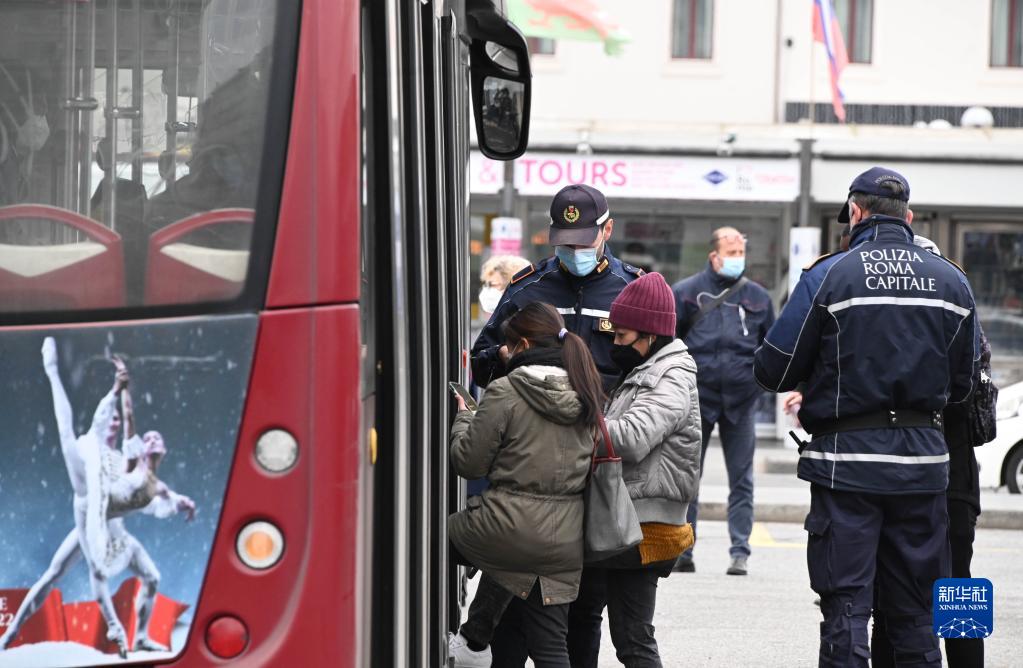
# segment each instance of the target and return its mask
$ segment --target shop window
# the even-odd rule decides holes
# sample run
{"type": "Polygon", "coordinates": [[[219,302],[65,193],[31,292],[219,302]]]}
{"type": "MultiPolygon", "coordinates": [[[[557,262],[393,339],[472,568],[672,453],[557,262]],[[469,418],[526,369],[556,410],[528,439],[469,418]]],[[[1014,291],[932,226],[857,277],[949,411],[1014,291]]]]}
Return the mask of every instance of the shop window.
{"type": "Polygon", "coordinates": [[[556,50],[556,43],[555,39],[535,37],[527,37],[527,44],[530,56],[540,55],[551,56],[555,54],[556,50]]]}
{"type": "Polygon", "coordinates": [[[672,24],[672,57],[680,59],[710,59],[712,48],[712,23],[713,5],[712,0],[674,0],[674,4],[672,24]]]}
{"type": "Polygon", "coordinates": [[[998,67],[1023,67],[1023,0],[993,0],[991,20],[991,65],[998,67]]]}
{"type": "Polygon", "coordinates": [[[995,382],[1004,387],[1023,380],[1023,275],[1023,233],[1016,224],[963,224],[959,239],[959,258],[969,277],[977,305],[979,318],[992,347],[995,382]]]}
{"type": "Polygon", "coordinates": [[[849,61],[855,63],[871,63],[872,38],[873,0],[835,0],[834,5],[836,14],[841,27],[849,61]]]}

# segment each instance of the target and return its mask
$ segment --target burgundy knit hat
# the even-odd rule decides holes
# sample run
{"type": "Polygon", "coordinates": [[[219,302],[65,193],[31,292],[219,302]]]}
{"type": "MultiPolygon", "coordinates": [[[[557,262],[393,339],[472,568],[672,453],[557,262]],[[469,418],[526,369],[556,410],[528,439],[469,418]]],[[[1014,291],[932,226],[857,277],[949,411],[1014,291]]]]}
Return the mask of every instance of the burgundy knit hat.
{"type": "Polygon", "coordinates": [[[655,272],[645,274],[626,286],[612,304],[609,318],[612,324],[641,332],[665,336],[674,336],[676,329],[675,298],[671,289],[661,274],[655,272]]]}

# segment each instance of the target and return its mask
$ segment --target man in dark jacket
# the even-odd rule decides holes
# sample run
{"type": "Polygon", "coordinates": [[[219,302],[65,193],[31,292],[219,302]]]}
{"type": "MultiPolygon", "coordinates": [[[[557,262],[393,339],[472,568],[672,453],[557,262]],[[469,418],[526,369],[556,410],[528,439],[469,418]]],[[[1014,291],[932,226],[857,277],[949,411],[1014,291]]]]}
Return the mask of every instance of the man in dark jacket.
{"type": "MultiPolygon", "coordinates": [[[[722,227],[712,233],[708,265],[705,270],[674,285],[679,338],[683,338],[696,362],[702,424],[701,472],[713,427],[718,425],[729,480],[728,523],[731,542],[728,574],[745,576],[750,552],[749,540],[753,521],[753,459],[755,444],[755,403],[761,392],[753,381],[753,356],[774,321],[773,305],[767,290],[744,276],[746,243],[745,237],[733,227],[722,227]]],[[[691,573],[695,568],[691,550],[679,558],[675,569],[691,573]]],[[[698,502],[689,505],[688,520],[696,528],[698,502]]]]}
{"type": "Polygon", "coordinates": [[[614,335],[609,319],[610,305],[625,286],[641,275],[642,271],[613,257],[607,247],[614,226],[605,197],[599,190],[586,185],[568,185],[556,194],[550,208],[550,242],[555,248],[555,255],[525,268],[514,276],[490,319],[473,346],[471,360],[474,383],[485,388],[492,380],[504,376],[508,352],[504,346],[501,325],[516,312],[530,303],[539,301],[553,305],[563,317],[567,328],[585,341],[604,380],[605,391],[609,391],[620,374],[610,358],[614,335]]]}
{"type": "Polygon", "coordinates": [[[819,666],[867,667],[870,654],[866,626],[872,610],[884,621],[900,665],[940,667],[941,653],[931,627],[932,582],[950,573],[945,489],[948,483],[948,452],[942,430],[941,412],[947,404],[963,402],[970,394],[980,358],[974,299],[965,275],[952,263],[913,244],[908,181],[890,169],[875,167],[855,178],[838,221],[851,223],[850,251],[822,257],[802,275],[786,307],[756,353],[754,371],[758,384],[773,392],[785,392],[807,383],[798,421],[814,437],[801,451],[797,475],[811,483],[811,507],[805,523],[808,534],[807,557],[811,588],[820,595],[822,615],[819,666]]]}

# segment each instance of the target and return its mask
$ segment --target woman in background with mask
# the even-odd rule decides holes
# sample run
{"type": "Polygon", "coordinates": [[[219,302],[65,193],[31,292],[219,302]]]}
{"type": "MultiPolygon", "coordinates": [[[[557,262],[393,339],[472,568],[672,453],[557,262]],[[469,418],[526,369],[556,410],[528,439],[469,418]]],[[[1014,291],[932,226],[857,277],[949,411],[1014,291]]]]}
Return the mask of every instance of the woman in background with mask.
{"type": "Polygon", "coordinates": [[[470,339],[475,340],[498,306],[505,291],[517,273],[530,265],[529,261],[522,257],[511,255],[493,255],[484,262],[480,272],[481,289],[478,294],[478,300],[479,308],[475,318],[470,321],[470,339]]]}
{"type": "Polygon", "coordinates": [[[700,468],[701,422],[696,380],[696,364],[683,342],[675,338],[675,302],[673,292],[659,273],[645,274],[627,286],[611,305],[610,320],[616,332],[611,357],[622,373],[612,393],[604,416],[612,442],[623,463],[623,475],[643,530],[643,542],[622,554],[585,567],[577,601],[571,605],[569,647],[572,666],[597,666],[602,610],[607,605],[610,631],[619,661],[630,668],[661,666],[653,624],[658,579],[669,575],[677,557],[693,544],[693,532],[686,520],[687,506],[697,495],[700,468]]]}
{"type": "Polygon", "coordinates": [[[488,316],[495,311],[502,296],[515,274],[530,265],[529,261],[522,257],[511,255],[494,255],[484,262],[480,273],[481,289],[479,293],[479,301],[480,309],[488,316]]]}

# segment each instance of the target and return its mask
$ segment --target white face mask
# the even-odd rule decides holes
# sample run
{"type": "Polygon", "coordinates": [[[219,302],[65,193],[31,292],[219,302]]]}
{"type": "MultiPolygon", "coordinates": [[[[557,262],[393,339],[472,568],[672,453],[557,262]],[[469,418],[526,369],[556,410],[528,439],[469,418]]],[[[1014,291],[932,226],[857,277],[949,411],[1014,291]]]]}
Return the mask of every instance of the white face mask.
{"type": "Polygon", "coordinates": [[[479,293],[479,303],[482,310],[492,314],[496,310],[501,298],[503,294],[502,290],[489,286],[484,286],[479,293]]]}

